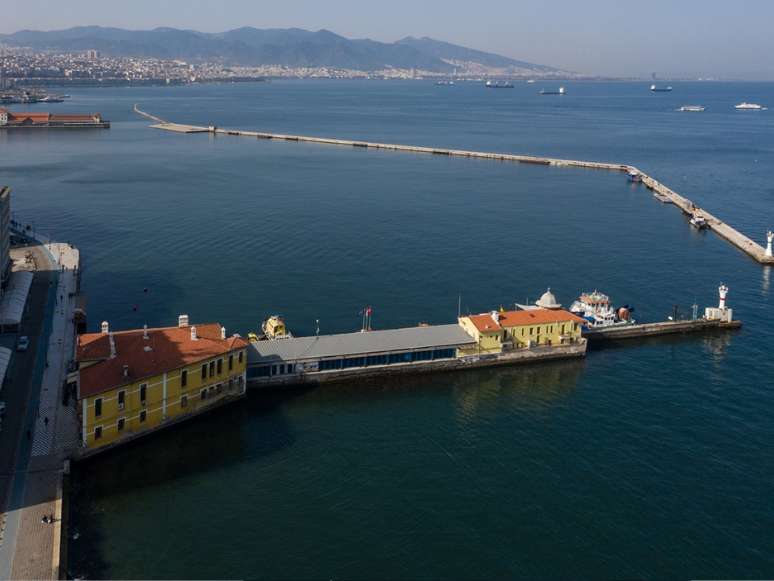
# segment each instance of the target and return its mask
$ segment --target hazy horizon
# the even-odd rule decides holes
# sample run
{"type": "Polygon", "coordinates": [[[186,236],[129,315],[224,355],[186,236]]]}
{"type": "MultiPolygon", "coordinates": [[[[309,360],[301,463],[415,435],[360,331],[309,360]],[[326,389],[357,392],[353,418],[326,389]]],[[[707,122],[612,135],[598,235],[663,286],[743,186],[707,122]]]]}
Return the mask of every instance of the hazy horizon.
{"type": "Polygon", "coordinates": [[[166,27],[216,33],[247,26],[261,29],[280,28],[325,29],[350,39],[368,38],[388,44],[409,36],[431,38],[528,62],[591,75],[615,77],[648,77],[653,70],[660,77],[774,80],[774,37],[769,30],[774,14],[774,3],[757,0],[741,0],[732,7],[717,0],[668,2],[664,0],[640,1],[589,0],[581,3],[568,0],[547,0],[541,3],[500,0],[482,0],[475,4],[458,0],[414,2],[395,0],[389,4],[370,0],[290,0],[280,3],[262,1],[222,0],[215,5],[203,0],[167,0],[164,4],[143,0],[127,3],[114,0],[78,0],[56,3],[45,0],[31,0],[6,6],[0,28],[0,34],[9,34],[25,29],[50,31],[90,25],[138,30],[166,27]]]}

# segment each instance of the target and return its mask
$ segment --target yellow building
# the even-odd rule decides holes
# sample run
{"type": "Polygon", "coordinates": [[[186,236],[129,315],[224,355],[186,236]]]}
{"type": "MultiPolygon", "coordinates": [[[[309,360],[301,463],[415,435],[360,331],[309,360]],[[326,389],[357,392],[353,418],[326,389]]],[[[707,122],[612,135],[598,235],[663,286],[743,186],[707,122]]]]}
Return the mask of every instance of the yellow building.
{"type": "Polygon", "coordinates": [[[189,327],[186,316],[182,316],[178,327],[108,332],[107,323],[103,323],[103,333],[79,335],[75,357],[78,367],[78,382],[77,393],[82,430],[82,446],[88,450],[120,442],[173,423],[244,394],[246,385],[247,341],[236,335],[226,339],[225,330],[215,323],[189,327]]]}
{"type": "Polygon", "coordinates": [[[562,309],[538,309],[497,312],[461,317],[458,322],[479,345],[474,348],[460,351],[460,355],[499,353],[513,349],[567,344],[577,342],[581,337],[583,319],[562,309]]]}

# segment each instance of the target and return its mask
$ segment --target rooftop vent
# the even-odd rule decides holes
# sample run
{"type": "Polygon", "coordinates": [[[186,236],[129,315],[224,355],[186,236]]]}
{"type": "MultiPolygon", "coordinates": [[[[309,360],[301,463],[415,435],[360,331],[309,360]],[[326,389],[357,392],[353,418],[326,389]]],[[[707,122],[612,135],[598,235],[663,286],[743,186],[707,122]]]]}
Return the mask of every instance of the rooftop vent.
{"type": "Polygon", "coordinates": [[[123,368],[123,377],[127,378],[128,376],[129,378],[129,367],[128,365],[124,365],[123,368]]]}
{"type": "Polygon", "coordinates": [[[193,325],[191,328],[191,340],[195,341],[196,339],[197,341],[196,329],[195,325],[194,327],[193,325]]]}
{"type": "Polygon", "coordinates": [[[189,320],[188,315],[180,315],[179,318],[179,327],[183,327],[188,326],[189,322],[189,320]]]}
{"type": "Polygon", "coordinates": [[[102,333],[108,333],[109,331],[109,325],[107,321],[103,321],[102,323],[101,330],[102,333]]]}
{"type": "Polygon", "coordinates": [[[221,337],[224,341],[226,338],[226,331],[225,327],[221,327],[221,337]]]}
{"type": "Polygon", "coordinates": [[[144,333],[143,334],[143,339],[148,339],[148,329],[147,324],[143,326],[144,333]]]}

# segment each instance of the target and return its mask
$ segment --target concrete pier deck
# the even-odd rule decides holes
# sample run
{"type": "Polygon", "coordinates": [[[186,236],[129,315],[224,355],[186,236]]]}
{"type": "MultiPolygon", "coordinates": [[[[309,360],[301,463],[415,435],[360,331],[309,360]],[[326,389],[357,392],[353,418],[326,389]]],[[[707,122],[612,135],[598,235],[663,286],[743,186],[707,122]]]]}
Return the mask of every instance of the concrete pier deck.
{"type": "Polygon", "coordinates": [[[696,333],[716,329],[739,329],[742,323],[738,320],[727,321],[699,319],[695,321],[672,321],[595,329],[583,331],[583,336],[591,343],[649,337],[659,335],[696,333]]]}
{"type": "Polygon", "coordinates": [[[698,211],[710,222],[711,230],[762,264],[774,264],[774,257],[765,256],[765,249],[710,213],[695,206],[692,202],[630,165],[559,159],[435,148],[324,138],[255,132],[208,127],[175,124],[163,121],[139,110],[135,107],[135,111],[158,122],[150,128],[185,133],[198,133],[207,132],[215,134],[232,135],[266,139],[275,139],[311,143],[419,153],[424,153],[535,164],[619,171],[639,174],[646,187],[668,197],[679,208],[688,215],[698,211]]]}

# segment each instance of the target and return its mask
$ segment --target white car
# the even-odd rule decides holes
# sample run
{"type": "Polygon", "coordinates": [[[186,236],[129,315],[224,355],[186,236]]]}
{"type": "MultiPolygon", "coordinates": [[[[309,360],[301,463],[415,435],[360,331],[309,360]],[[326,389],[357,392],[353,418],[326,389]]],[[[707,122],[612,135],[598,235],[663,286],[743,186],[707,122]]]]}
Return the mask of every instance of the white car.
{"type": "Polygon", "coordinates": [[[17,347],[17,351],[26,351],[28,348],[29,344],[29,340],[28,336],[21,336],[18,343],[17,347]]]}

